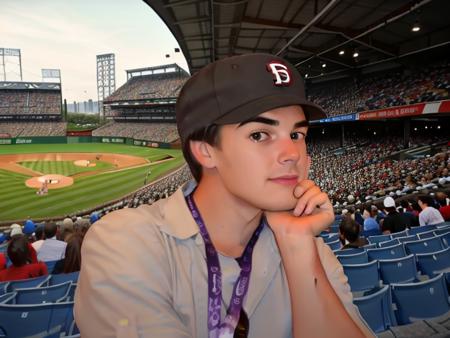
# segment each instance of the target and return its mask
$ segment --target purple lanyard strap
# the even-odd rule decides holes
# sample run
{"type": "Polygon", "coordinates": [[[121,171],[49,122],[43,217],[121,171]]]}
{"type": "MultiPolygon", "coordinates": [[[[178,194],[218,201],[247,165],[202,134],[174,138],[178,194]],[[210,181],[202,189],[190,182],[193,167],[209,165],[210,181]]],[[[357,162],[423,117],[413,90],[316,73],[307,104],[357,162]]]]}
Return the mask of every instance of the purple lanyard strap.
{"type": "Polygon", "coordinates": [[[264,222],[262,221],[252,236],[246,247],[242,256],[237,260],[241,270],[240,274],[234,286],[232,295],[228,309],[223,322],[221,322],[222,277],[218,254],[211,240],[204,223],[192,197],[192,193],[186,197],[189,208],[194,219],[198,225],[205,244],[208,273],[208,324],[209,338],[228,337],[233,337],[234,332],[238,322],[243,302],[248,290],[252,265],[252,252],[258,238],[264,226],[264,222]]]}

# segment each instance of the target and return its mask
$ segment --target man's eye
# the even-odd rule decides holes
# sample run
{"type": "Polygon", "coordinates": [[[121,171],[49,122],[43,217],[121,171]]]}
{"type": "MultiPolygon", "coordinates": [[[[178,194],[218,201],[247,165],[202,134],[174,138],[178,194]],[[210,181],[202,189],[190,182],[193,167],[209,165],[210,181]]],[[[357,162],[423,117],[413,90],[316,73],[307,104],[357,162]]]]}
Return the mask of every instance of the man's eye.
{"type": "Polygon", "coordinates": [[[264,132],[254,132],[250,134],[251,141],[252,140],[258,142],[266,140],[268,138],[268,134],[264,132]]]}
{"type": "Polygon", "coordinates": [[[306,137],[305,136],[302,132],[294,132],[292,133],[291,134],[291,139],[296,140],[300,140],[306,137]]]}

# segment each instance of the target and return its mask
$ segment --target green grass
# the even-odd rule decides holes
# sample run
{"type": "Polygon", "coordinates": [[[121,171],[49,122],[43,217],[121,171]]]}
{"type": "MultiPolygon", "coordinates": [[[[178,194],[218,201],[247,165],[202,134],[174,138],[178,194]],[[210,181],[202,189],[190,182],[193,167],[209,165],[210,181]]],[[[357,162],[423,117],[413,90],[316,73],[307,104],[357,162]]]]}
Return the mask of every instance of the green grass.
{"type": "MultiPolygon", "coordinates": [[[[40,218],[62,216],[93,207],[121,197],[137,189],[143,185],[147,172],[151,169],[149,180],[153,180],[178,167],[184,163],[181,151],[169,149],[155,149],[151,148],[109,144],[58,144],[50,145],[26,145],[0,146],[0,154],[38,153],[61,152],[104,152],[134,155],[155,160],[172,155],[175,159],[163,163],[116,171],[108,171],[90,176],[84,176],[77,178],[72,186],[60,189],[50,190],[47,196],[36,196],[36,189],[26,187],[24,183],[29,176],[0,169],[0,221],[23,219],[30,217],[35,219],[40,218]]],[[[98,167],[89,168],[75,167],[79,169],[91,169],[98,170],[98,167]]],[[[43,162],[47,161],[35,161],[34,163],[43,162]]]]}
{"type": "Polygon", "coordinates": [[[103,171],[114,168],[114,165],[108,162],[100,161],[93,161],[90,163],[94,163],[97,165],[94,167],[84,167],[78,166],[73,163],[75,161],[47,161],[42,160],[38,161],[34,161],[18,162],[23,166],[29,169],[45,174],[58,174],[67,176],[71,176],[81,172],[96,171],[103,171]]]}

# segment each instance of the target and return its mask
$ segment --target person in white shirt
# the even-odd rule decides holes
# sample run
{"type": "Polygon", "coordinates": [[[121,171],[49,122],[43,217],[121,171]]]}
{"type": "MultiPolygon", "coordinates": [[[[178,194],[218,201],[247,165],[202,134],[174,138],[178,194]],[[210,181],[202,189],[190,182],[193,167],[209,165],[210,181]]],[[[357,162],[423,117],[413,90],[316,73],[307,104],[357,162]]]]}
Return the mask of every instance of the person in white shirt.
{"type": "Polygon", "coordinates": [[[418,196],[418,204],[422,210],[419,215],[419,222],[420,226],[429,225],[439,224],[444,222],[444,219],[441,214],[436,208],[432,207],[433,201],[431,197],[426,195],[418,196]]]}
{"type": "Polygon", "coordinates": [[[46,238],[37,252],[37,257],[39,261],[49,262],[50,261],[57,261],[63,259],[65,256],[65,250],[67,245],[64,241],[60,241],[56,239],[57,229],[57,225],[54,223],[47,223],[44,228],[45,238],[46,238]]]}

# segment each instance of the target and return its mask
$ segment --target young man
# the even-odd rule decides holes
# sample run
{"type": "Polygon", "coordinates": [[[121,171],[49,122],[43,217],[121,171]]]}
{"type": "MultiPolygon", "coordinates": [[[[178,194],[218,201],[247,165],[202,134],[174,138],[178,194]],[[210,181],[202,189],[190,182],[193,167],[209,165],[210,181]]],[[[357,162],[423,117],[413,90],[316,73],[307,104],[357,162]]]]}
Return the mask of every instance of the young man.
{"type": "Polygon", "coordinates": [[[439,224],[444,222],[444,219],[441,214],[437,209],[433,207],[433,200],[430,196],[426,195],[422,195],[418,197],[418,204],[422,210],[419,215],[419,222],[420,226],[429,225],[439,224]]]}
{"type": "Polygon", "coordinates": [[[324,116],[323,111],[305,99],[303,81],[295,68],[281,58],[263,54],[253,54],[224,59],[208,65],[192,77],[183,88],[177,102],[177,123],[184,155],[196,181],[186,184],[168,199],[134,209],[125,209],[105,216],[93,226],[86,236],[82,250],[82,265],[75,303],[75,317],[83,337],[261,337],[356,337],[373,336],[352,303],[352,296],[343,269],[327,245],[316,236],[334,220],[333,209],[326,194],[307,178],[309,165],[305,141],[309,120],[324,116]]]}

